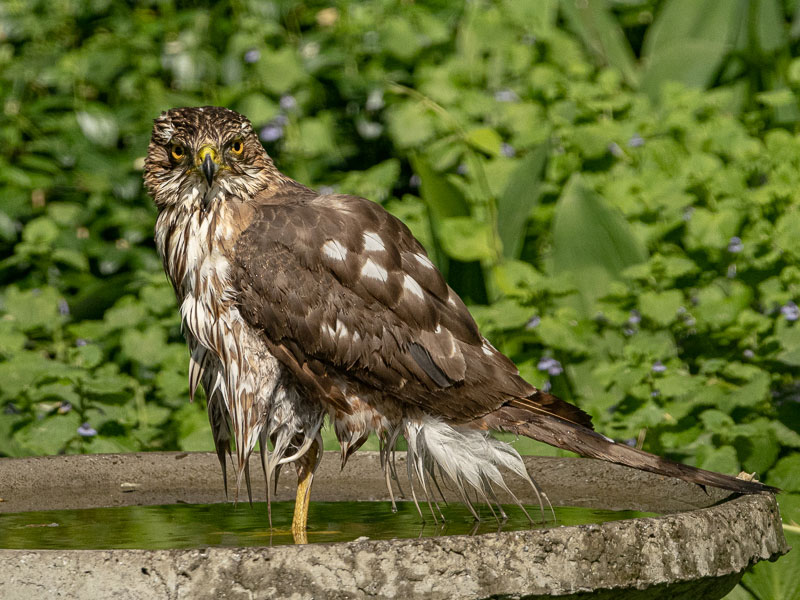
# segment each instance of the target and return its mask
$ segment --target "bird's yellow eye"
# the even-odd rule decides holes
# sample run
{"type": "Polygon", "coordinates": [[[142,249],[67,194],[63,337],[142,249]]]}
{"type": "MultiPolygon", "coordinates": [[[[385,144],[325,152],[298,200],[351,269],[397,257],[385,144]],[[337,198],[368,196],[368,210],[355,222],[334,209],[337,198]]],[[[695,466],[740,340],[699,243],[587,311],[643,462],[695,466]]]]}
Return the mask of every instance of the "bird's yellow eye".
{"type": "Polygon", "coordinates": [[[238,155],[242,153],[243,151],[243,144],[241,140],[234,140],[231,144],[230,148],[233,153],[238,155]]]}
{"type": "Polygon", "coordinates": [[[171,155],[175,160],[182,160],[185,156],[185,149],[181,144],[176,144],[172,146],[171,155]]]}

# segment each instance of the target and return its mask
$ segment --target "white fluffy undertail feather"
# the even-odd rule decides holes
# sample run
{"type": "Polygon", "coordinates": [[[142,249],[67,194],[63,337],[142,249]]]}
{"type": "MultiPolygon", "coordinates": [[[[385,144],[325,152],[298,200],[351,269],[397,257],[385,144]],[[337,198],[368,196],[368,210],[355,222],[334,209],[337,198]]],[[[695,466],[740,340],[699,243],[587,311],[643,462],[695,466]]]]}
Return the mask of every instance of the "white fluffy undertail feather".
{"type": "Polygon", "coordinates": [[[435,521],[436,517],[432,503],[432,484],[438,489],[436,471],[456,489],[465,504],[478,520],[479,516],[468,495],[471,490],[494,512],[493,503],[499,510],[500,518],[507,518],[495,494],[496,487],[505,491],[530,519],[523,505],[507,486],[499,467],[503,467],[525,480],[531,485],[539,501],[543,522],[545,501],[553,510],[547,497],[527,472],[521,457],[511,445],[490,437],[487,432],[451,426],[432,417],[425,416],[420,419],[405,419],[401,427],[390,434],[382,448],[382,465],[387,474],[390,494],[393,498],[389,477],[390,472],[396,477],[393,467],[393,455],[396,441],[401,429],[408,443],[407,458],[408,475],[412,498],[421,516],[422,514],[414,486],[414,477],[418,481],[435,521]]]}

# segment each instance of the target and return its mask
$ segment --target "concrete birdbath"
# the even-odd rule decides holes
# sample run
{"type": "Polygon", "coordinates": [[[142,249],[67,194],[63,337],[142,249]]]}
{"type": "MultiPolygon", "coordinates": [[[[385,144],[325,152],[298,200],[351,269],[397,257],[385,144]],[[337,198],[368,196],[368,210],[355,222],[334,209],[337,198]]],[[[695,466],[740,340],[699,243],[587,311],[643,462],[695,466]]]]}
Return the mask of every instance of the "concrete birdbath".
{"type": "MultiPolygon", "coordinates": [[[[121,549],[91,550],[0,550],[0,598],[239,598],[522,598],[603,599],[718,599],[734,587],[747,567],[761,560],[773,560],[787,552],[776,501],[770,494],[734,497],[719,489],[704,490],[688,483],[593,460],[527,457],[524,462],[555,505],[643,511],[660,516],[572,526],[552,525],[473,535],[437,535],[415,539],[370,539],[361,537],[349,542],[275,546],[240,547],[209,547],[167,550],[121,549]]],[[[66,456],[0,460],[0,513],[120,506],[210,503],[223,501],[218,463],[211,453],[148,453],[142,454],[66,456]]],[[[359,451],[340,474],[338,454],[324,459],[312,491],[312,501],[371,502],[388,500],[377,453],[359,451]]],[[[277,501],[293,499],[296,479],[287,469],[278,486],[277,501]]],[[[512,490],[527,504],[537,501],[521,484],[512,490]]],[[[264,499],[264,487],[254,476],[254,496],[264,499]]],[[[398,472],[405,473],[404,456],[398,455],[398,472]]],[[[0,535],[10,516],[0,514],[0,535]]],[[[260,466],[253,460],[252,471],[260,474],[260,466]]]]}

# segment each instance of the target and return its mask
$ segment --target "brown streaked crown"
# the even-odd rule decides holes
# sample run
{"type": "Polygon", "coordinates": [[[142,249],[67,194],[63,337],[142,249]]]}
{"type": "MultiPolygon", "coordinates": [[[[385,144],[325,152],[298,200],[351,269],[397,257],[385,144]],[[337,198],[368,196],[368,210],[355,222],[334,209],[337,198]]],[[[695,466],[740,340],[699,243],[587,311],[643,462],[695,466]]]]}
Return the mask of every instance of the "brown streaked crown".
{"type": "Polygon", "coordinates": [[[212,144],[218,149],[227,168],[222,177],[232,179],[233,187],[246,187],[252,189],[251,179],[263,172],[265,176],[276,173],[273,163],[261,145],[250,121],[245,116],[223,107],[205,106],[175,108],[164,112],[155,119],[145,165],[144,180],[149,193],[160,208],[179,202],[186,188],[192,185],[203,185],[202,178],[193,165],[192,158],[204,144],[212,144]],[[234,157],[228,154],[227,150],[233,142],[239,140],[242,144],[242,151],[234,157]],[[185,160],[176,160],[172,152],[176,145],[184,148],[185,160]],[[248,179],[247,186],[243,180],[240,186],[236,186],[236,177],[248,179]]]}

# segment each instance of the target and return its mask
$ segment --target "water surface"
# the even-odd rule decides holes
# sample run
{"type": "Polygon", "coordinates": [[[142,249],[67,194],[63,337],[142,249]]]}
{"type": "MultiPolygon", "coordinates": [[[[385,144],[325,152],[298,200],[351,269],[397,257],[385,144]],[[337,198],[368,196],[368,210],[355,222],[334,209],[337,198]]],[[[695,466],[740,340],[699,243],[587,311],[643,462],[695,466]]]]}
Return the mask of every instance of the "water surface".
{"type": "MultiPolygon", "coordinates": [[[[19,549],[104,549],[127,548],[152,549],[182,549],[206,547],[240,547],[294,544],[290,529],[294,502],[274,502],[272,506],[273,530],[268,529],[267,503],[241,504],[180,504],[156,506],[134,506],[0,514],[0,548],[19,549]]],[[[585,524],[657,515],[633,511],[615,511],[569,507],[555,507],[556,524],[548,511],[546,523],[537,522],[531,525],[520,509],[513,505],[504,507],[510,518],[500,526],[485,506],[481,508],[482,522],[476,523],[466,507],[460,504],[441,505],[447,523],[434,525],[426,505],[422,507],[426,522],[422,523],[413,502],[399,502],[397,512],[393,514],[390,502],[311,502],[308,535],[309,543],[324,543],[350,541],[363,537],[374,539],[412,538],[440,535],[476,534],[553,526],[585,524]]],[[[534,519],[541,520],[539,506],[525,507],[534,519]]]]}

